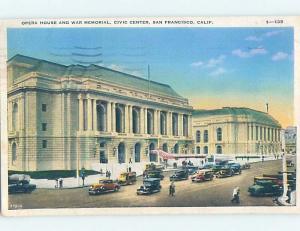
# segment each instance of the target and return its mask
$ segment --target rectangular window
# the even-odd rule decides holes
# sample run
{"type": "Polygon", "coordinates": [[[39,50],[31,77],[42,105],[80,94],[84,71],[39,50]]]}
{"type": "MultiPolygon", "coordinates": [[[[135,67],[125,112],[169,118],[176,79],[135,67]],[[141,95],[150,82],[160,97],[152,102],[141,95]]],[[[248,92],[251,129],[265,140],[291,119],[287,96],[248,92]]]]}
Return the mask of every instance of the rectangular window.
{"type": "Polygon", "coordinates": [[[47,140],[42,140],[42,148],[47,148],[47,140]]]}
{"type": "Polygon", "coordinates": [[[45,112],[47,111],[47,105],[46,104],[42,104],[42,111],[45,112]]]}
{"type": "Polygon", "coordinates": [[[46,131],[47,129],[47,123],[42,123],[42,131],[46,131]]]}
{"type": "Polygon", "coordinates": [[[258,140],[258,126],[257,125],[255,130],[256,132],[256,140],[258,140]]]}

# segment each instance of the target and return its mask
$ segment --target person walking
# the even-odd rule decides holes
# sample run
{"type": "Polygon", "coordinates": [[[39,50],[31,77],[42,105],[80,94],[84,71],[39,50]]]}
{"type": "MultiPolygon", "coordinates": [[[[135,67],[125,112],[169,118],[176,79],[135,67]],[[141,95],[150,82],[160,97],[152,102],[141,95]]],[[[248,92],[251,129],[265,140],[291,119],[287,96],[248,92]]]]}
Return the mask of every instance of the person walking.
{"type": "Polygon", "coordinates": [[[175,192],[175,185],[173,181],[172,181],[169,187],[169,196],[174,196],[175,192]]]}
{"type": "Polygon", "coordinates": [[[233,192],[231,202],[234,203],[232,202],[240,203],[240,201],[239,197],[240,191],[239,187],[235,187],[233,190],[233,192]]]}
{"type": "Polygon", "coordinates": [[[291,193],[292,191],[290,186],[289,186],[287,191],[287,195],[288,199],[285,201],[290,204],[291,202],[291,193]]]}

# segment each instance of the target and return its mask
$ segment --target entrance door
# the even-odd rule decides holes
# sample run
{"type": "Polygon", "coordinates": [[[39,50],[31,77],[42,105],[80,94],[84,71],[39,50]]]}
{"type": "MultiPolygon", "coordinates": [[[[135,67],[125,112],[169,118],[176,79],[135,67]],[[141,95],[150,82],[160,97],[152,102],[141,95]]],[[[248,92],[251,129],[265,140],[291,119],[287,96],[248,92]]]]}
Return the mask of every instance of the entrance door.
{"type": "Polygon", "coordinates": [[[121,163],[125,163],[125,147],[124,143],[120,143],[118,147],[118,162],[121,163]]]}

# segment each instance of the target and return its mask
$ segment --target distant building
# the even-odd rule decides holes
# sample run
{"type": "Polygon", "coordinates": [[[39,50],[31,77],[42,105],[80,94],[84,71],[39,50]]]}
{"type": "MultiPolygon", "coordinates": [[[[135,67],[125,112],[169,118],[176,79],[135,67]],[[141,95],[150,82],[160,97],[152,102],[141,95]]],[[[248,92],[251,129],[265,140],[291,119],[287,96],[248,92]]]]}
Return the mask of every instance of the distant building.
{"type": "Polygon", "coordinates": [[[223,154],[246,155],[275,155],[280,154],[281,149],[280,134],[281,126],[278,121],[273,118],[270,114],[248,108],[224,107],[220,109],[208,110],[194,110],[193,115],[193,131],[195,143],[195,153],[202,154],[223,154]]]}
{"type": "Polygon", "coordinates": [[[296,154],[296,150],[297,134],[297,127],[295,127],[289,126],[291,127],[287,127],[284,132],[285,142],[285,148],[286,153],[291,154],[296,154]]]}
{"type": "Polygon", "coordinates": [[[163,84],[95,65],[84,66],[80,65],[64,65],[20,55],[16,55],[7,62],[8,77],[8,164],[9,170],[22,170],[26,171],[64,169],[91,168],[93,164],[114,165],[124,168],[131,164],[139,164],[144,166],[146,162],[158,161],[158,157],[151,153],[150,150],[157,149],[177,153],[191,153],[193,148],[192,127],[192,109],[187,100],[175,92],[169,85],[163,84]]]}

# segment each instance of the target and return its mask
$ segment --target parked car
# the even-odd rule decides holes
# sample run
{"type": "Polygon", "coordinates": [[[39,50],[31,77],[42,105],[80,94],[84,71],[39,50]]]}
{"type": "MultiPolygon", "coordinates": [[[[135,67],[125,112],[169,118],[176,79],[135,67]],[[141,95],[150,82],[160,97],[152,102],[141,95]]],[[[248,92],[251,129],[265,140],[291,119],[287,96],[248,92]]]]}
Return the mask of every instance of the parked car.
{"type": "Polygon", "coordinates": [[[251,167],[250,163],[245,163],[241,165],[241,169],[245,170],[246,169],[250,169],[251,167]]]}
{"type": "Polygon", "coordinates": [[[230,177],[234,175],[234,173],[233,169],[228,166],[226,167],[225,165],[222,169],[216,172],[215,173],[216,177],[219,178],[230,177]]]}
{"type": "Polygon", "coordinates": [[[175,171],[175,173],[174,174],[170,176],[170,181],[176,181],[183,180],[187,180],[189,175],[188,172],[188,170],[187,169],[183,169],[181,170],[175,171]]]}
{"type": "Polygon", "coordinates": [[[136,172],[125,172],[121,173],[118,179],[118,184],[121,185],[130,185],[135,183],[137,179],[136,178],[136,172]]]}
{"type": "MultiPolygon", "coordinates": [[[[291,190],[295,190],[296,188],[296,176],[295,172],[286,172],[287,174],[287,181],[288,185],[293,189],[291,190]]],[[[280,186],[283,186],[283,175],[281,172],[278,174],[263,174],[263,177],[266,177],[273,178],[275,183],[276,183],[280,186]]]]}
{"type": "Polygon", "coordinates": [[[151,163],[150,164],[146,164],[145,169],[145,171],[150,170],[162,170],[166,167],[164,165],[151,163]]]}
{"type": "Polygon", "coordinates": [[[216,174],[221,170],[227,167],[222,164],[214,164],[216,165],[212,165],[214,166],[210,169],[216,174]]]}
{"type": "Polygon", "coordinates": [[[256,180],[256,181],[253,185],[248,188],[248,192],[249,192],[251,196],[278,196],[282,195],[283,191],[283,188],[278,185],[271,180],[256,180]]]}
{"type": "Polygon", "coordinates": [[[241,174],[242,170],[241,169],[241,165],[238,163],[228,163],[227,165],[233,170],[234,174],[241,174]]]}
{"type": "Polygon", "coordinates": [[[212,169],[214,165],[214,163],[212,162],[208,162],[206,163],[201,167],[198,168],[200,169],[212,169]]]}
{"type": "Polygon", "coordinates": [[[214,172],[210,170],[206,169],[204,170],[200,170],[191,177],[193,183],[194,182],[200,182],[209,181],[213,180],[214,176],[214,172]]]}
{"type": "Polygon", "coordinates": [[[163,175],[161,170],[147,170],[146,172],[145,170],[143,174],[144,178],[157,178],[161,180],[165,179],[164,178],[164,175],[163,175]]]}
{"type": "Polygon", "coordinates": [[[100,179],[98,183],[92,184],[89,189],[89,194],[91,195],[95,195],[100,194],[106,192],[114,192],[119,191],[120,187],[120,185],[112,180],[110,179],[100,179]]]}
{"type": "Polygon", "coordinates": [[[137,191],[137,195],[147,195],[152,194],[158,192],[160,192],[161,188],[160,181],[160,179],[156,178],[148,178],[143,180],[143,185],[138,188],[137,191]]]}
{"type": "Polygon", "coordinates": [[[287,160],[286,163],[287,167],[294,167],[295,164],[294,163],[292,160],[287,160]]]}
{"type": "Polygon", "coordinates": [[[191,175],[195,174],[198,170],[199,168],[196,166],[189,166],[189,165],[185,167],[182,169],[186,169],[187,170],[189,175],[191,175]]]}
{"type": "Polygon", "coordinates": [[[29,175],[21,174],[13,174],[8,177],[8,192],[9,194],[18,193],[30,193],[36,189],[36,185],[34,184],[30,184],[30,177],[29,175]]]}

